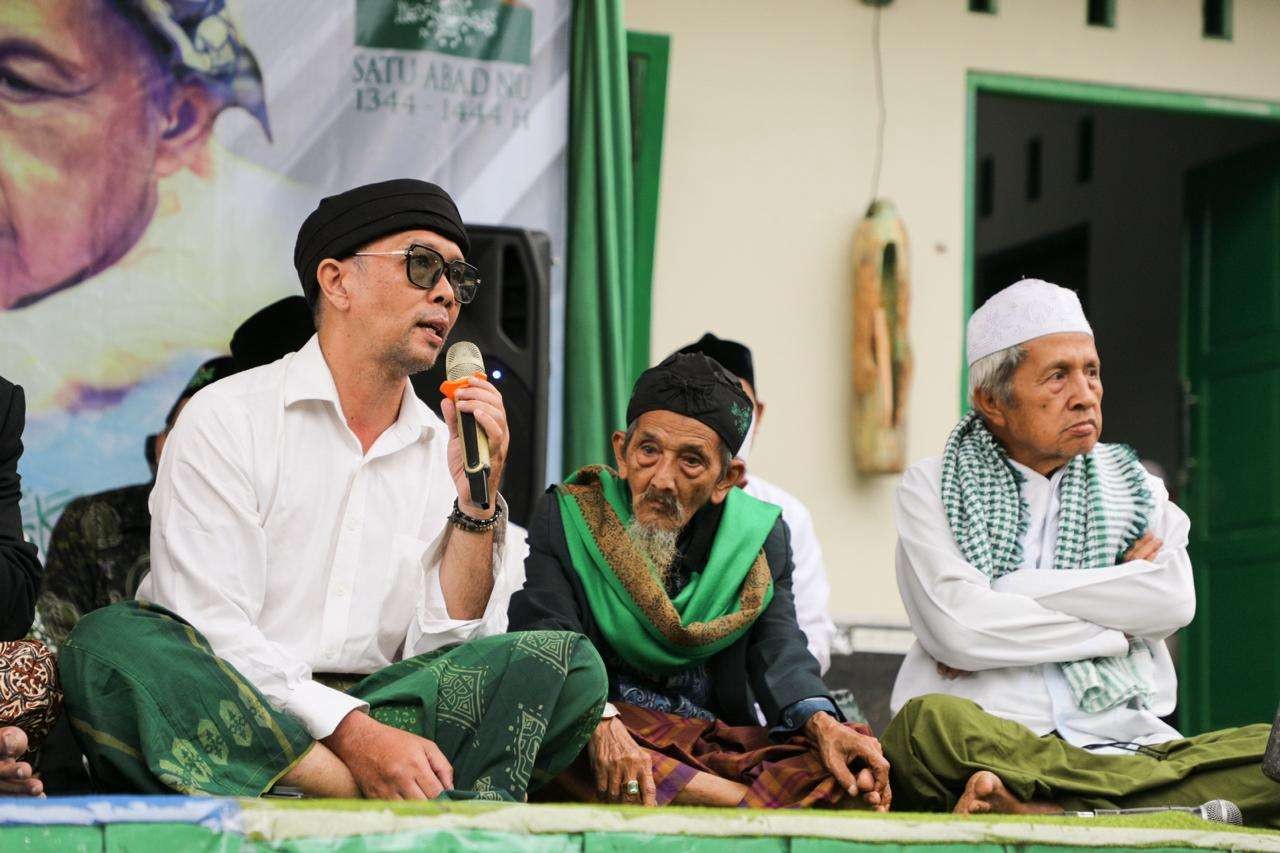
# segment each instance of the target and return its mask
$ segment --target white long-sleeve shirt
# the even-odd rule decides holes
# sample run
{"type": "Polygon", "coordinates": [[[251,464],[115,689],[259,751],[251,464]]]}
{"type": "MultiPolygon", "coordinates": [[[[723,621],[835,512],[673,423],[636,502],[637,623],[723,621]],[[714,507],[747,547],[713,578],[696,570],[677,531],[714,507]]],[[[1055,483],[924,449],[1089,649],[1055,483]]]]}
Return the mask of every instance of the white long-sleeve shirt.
{"type": "Polygon", "coordinates": [[[750,473],[743,488],[746,493],[761,500],[782,507],[782,516],[790,531],[793,562],[793,591],[797,620],[806,637],[809,650],[818,661],[821,672],[825,674],[830,665],[831,649],[835,628],[828,611],[830,590],[821,548],[810,513],[800,500],[776,485],[750,473]]]}
{"type": "Polygon", "coordinates": [[[165,446],[152,495],[151,571],[136,595],[178,612],[207,638],[215,652],[238,669],[279,709],[298,719],[316,739],[327,736],[360,701],[312,680],[312,673],[372,673],[400,659],[476,637],[505,631],[508,598],[523,582],[522,564],[528,549],[517,527],[498,525],[492,561],[494,585],[485,613],[480,619],[458,620],[448,615],[438,573],[451,528],[446,521],[457,493],[447,467],[448,428],[413,393],[407,380],[398,418],[365,453],[346,423],[334,382],[315,336],[301,350],[274,363],[224,379],[198,392],[187,404],[165,446]]]}
{"type": "Polygon", "coordinates": [[[1023,494],[1029,504],[1030,524],[1023,542],[1023,566],[993,583],[966,561],[950,532],[940,495],[941,458],[931,458],[912,466],[904,475],[896,496],[896,519],[899,536],[896,558],[897,583],[917,639],[899,671],[890,704],[894,714],[911,698],[928,693],[943,693],[972,699],[987,712],[1023,724],[1039,736],[1054,731],[1077,747],[1111,741],[1158,743],[1180,736],[1158,718],[1172,712],[1176,701],[1176,677],[1164,639],[1191,621],[1196,604],[1188,551],[1189,518],[1172,502],[1159,478],[1147,476],[1155,502],[1150,529],[1165,543],[1154,561],[1131,561],[1111,568],[1084,570],[1052,570],[1059,523],[1061,470],[1049,479],[1021,465],[1023,494]],[[1127,653],[1126,634],[1146,640],[1152,650],[1153,668],[1146,674],[1156,690],[1150,710],[1129,703],[1093,715],[1080,710],[1072,699],[1058,663],[1127,653]],[[937,662],[972,673],[950,680],[937,673],[937,662]]]}

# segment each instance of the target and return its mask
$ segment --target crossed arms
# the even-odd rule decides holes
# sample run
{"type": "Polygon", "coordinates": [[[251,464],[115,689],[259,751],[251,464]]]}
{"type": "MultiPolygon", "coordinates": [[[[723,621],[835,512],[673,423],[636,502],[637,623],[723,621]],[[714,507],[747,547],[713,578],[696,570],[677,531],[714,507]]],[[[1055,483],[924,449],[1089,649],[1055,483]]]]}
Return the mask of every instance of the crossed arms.
{"type": "Polygon", "coordinates": [[[1189,520],[1171,501],[1159,480],[1148,478],[1156,502],[1150,531],[1164,543],[1152,558],[1132,560],[1107,569],[1069,571],[1017,570],[992,583],[966,560],[952,538],[938,494],[937,471],[919,465],[906,472],[895,499],[898,531],[897,580],[920,646],[938,662],[955,670],[972,671],[1060,662],[1126,654],[1129,636],[1160,641],[1189,622],[1194,614],[1195,599],[1187,548],[1189,520]]]}

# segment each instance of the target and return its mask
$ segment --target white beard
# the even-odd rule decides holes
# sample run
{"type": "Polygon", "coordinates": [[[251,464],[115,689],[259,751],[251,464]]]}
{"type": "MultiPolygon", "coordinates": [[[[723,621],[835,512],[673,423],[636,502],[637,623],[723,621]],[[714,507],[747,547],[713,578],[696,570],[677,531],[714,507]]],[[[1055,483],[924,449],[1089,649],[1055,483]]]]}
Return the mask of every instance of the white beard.
{"type": "Polygon", "coordinates": [[[678,555],[677,540],[679,531],[645,524],[634,517],[627,527],[627,534],[648,560],[657,579],[665,586],[670,571],[678,555]]]}

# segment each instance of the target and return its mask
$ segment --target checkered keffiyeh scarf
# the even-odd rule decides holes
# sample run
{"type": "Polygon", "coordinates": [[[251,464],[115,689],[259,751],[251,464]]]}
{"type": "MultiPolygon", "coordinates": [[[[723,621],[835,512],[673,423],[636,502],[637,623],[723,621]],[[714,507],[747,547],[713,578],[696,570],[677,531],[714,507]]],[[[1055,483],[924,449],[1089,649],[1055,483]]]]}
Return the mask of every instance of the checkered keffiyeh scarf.
{"type": "MultiPolygon", "coordinates": [[[[1029,508],[1021,493],[1022,475],[1010,465],[1007,454],[974,412],[967,414],[951,433],[944,450],[941,494],[950,529],[966,559],[992,581],[1021,567],[1022,543],[1029,527],[1029,508]]],[[[1155,504],[1136,453],[1123,444],[1098,444],[1090,454],[1075,457],[1067,464],[1061,485],[1059,529],[1053,564],[1054,569],[1096,569],[1114,566],[1146,530],[1155,504]]],[[[1127,655],[1059,664],[1079,709],[1093,714],[1135,699],[1147,708],[1155,690],[1141,671],[1150,661],[1150,650],[1145,641],[1134,639],[1127,655]]]]}

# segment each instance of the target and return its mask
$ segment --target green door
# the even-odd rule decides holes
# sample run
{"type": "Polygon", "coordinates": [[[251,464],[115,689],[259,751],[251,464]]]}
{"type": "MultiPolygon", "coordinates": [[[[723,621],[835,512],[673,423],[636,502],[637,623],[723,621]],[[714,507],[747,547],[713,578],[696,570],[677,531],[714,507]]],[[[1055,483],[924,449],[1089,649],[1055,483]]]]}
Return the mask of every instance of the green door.
{"type": "Polygon", "coordinates": [[[1273,719],[1280,697],[1280,146],[1273,145],[1209,164],[1188,174],[1186,189],[1187,236],[1184,371],[1189,390],[1186,508],[1192,520],[1191,549],[1197,595],[1197,616],[1185,635],[1181,658],[1181,727],[1185,734],[1273,719]]]}

